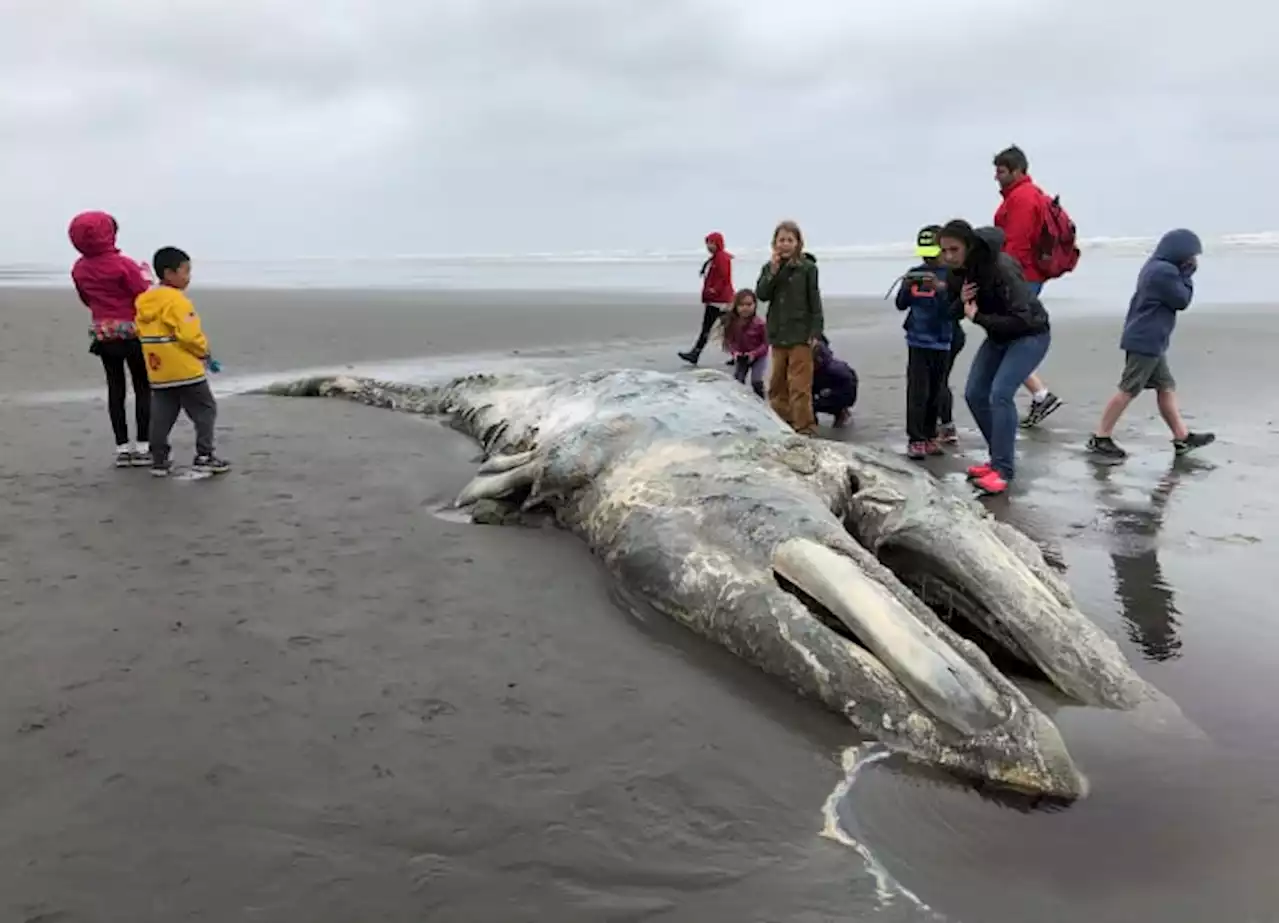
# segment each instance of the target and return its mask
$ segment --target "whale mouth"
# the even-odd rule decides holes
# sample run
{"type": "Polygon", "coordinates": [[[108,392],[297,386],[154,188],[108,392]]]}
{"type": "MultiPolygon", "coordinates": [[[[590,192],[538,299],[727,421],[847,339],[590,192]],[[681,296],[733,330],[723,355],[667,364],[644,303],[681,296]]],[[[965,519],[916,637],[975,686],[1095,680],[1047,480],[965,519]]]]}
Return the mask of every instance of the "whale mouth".
{"type": "Polygon", "coordinates": [[[797,538],[782,542],[773,553],[772,570],[781,587],[800,600],[821,623],[869,651],[930,714],[968,737],[979,734],[1001,724],[1009,715],[997,687],[887,588],[847,556],[811,539],[797,538]]]}

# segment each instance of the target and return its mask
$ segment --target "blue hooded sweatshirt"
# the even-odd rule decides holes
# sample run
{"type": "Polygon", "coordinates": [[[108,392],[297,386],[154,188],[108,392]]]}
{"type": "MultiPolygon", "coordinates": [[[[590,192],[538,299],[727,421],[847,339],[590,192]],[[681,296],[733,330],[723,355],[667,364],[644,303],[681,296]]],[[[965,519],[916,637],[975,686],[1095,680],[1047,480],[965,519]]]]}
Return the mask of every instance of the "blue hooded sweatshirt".
{"type": "Polygon", "coordinates": [[[1176,229],[1165,233],[1140,272],[1127,314],[1120,345],[1124,351],[1147,356],[1163,356],[1167,350],[1176,323],[1177,313],[1188,308],[1193,295],[1192,275],[1195,268],[1185,265],[1202,251],[1201,241],[1195,233],[1186,229],[1176,229]]]}
{"type": "Polygon", "coordinates": [[[922,264],[913,268],[911,272],[929,272],[934,274],[938,281],[935,287],[913,283],[905,279],[900,286],[895,301],[898,310],[908,312],[903,324],[907,343],[910,347],[947,351],[951,348],[954,324],[947,288],[947,269],[943,266],[933,266],[922,264]]]}

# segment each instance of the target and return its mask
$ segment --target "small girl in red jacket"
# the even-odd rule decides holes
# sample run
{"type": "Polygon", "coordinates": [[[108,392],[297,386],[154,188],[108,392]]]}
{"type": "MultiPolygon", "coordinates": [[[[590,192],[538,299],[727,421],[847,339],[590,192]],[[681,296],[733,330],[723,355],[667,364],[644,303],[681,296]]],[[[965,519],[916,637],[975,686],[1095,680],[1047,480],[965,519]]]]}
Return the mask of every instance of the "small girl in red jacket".
{"type": "Polygon", "coordinates": [[[150,465],[149,445],[150,391],[145,360],[135,324],[135,298],[150,288],[149,269],[122,253],[117,245],[118,226],[112,215],[99,211],[87,211],[74,217],[68,228],[69,240],[81,255],[72,268],[71,274],[77,295],[90,312],[90,352],[101,359],[107,382],[109,416],[116,443],[115,462],[117,467],[150,465]],[[126,410],[126,367],[134,387],[137,443],[130,442],[126,410]]]}
{"type": "Polygon", "coordinates": [[[734,374],[737,381],[745,382],[749,373],[753,390],[761,399],[765,398],[764,378],[768,360],[768,344],[765,321],[757,313],[757,301],[752,289],[742,289],[734,296],[732,309],[723,320],[722,341],[724,348],[731,355],[735,369],[734,374]]]}
{"type": "Polygon", "coordinates": [[[704,239],[709,256],[700,271],[703,281],[702,292],[703,314],[699,336],[693,348],[687,351],[678,353],[680,359],[697,366],[702,351],[716,322],[722,319],[733,297],[732,270],[731,262],[734,256],[726,250],[723,234],[712,232],[704,239]]]}

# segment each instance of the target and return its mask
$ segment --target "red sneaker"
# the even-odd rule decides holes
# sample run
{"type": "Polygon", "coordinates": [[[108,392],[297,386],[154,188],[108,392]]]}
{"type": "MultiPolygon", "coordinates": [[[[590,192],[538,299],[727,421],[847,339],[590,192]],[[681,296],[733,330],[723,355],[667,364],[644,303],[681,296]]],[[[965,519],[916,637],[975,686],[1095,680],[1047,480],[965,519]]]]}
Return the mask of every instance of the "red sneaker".
{"type": "Polygon", "coordinates": [[[945,452],[939,444],[937,440],[929,440],[926,444],[926,453],[930,456],[941,456],[945,454],[945,452]]]}
{"type": "Polygon", "coordinates": [[[969,467],[966,472],[966,476],[970,479],[977,480],[991,474],[994,470],[989,462],[969,467]]]}
{"type": "Polygon", "coordinates": [[[990,496],[1002,494],[1008,490],[1008,482],[997,472],[991,469],[987,474],[975,480],[974,485],[982,494],[990,496]]]}
{"type": "Polygon", "coordinates": [[[955,424],[947,424],[940,427],[938,441],[945,444],[953,445],[958,443],[958,434],[955,424]]]}
{"type": "Polygon", "coordinates": [[[914,441],[908,443],[906,454],[907,458],[914,460],[923,460],[928,453],[928,443],[924,441],[914,441]]]}

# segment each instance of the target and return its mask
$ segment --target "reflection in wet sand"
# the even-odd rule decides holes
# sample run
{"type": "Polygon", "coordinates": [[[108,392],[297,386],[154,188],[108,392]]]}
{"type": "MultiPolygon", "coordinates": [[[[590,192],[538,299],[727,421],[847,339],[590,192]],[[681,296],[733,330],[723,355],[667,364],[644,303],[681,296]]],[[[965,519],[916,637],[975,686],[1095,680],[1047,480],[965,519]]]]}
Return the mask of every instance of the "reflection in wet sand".
{"type": "MultiPolygon", "coordinates": [[[[1145,504],[1138,506],[1118,506],[1104,499],[1100,506],[1108,522],[1111,535],[1109,555],[1112,561],[1116,595],[1131,638],[1151,661],[1166,661],[1180,657],[1182,644],[1178,631],[1180,613],[1176,605],[1174,592],[1163,576],[1158,556],[1158,535],[1168,503],[1185,469],[1175,462],[1149,494],[1145,504]]],[[[1111,466],[1096,466],[1093,475],[1104,487],[1101,494],[1110,494],[1111,466]]]]}

